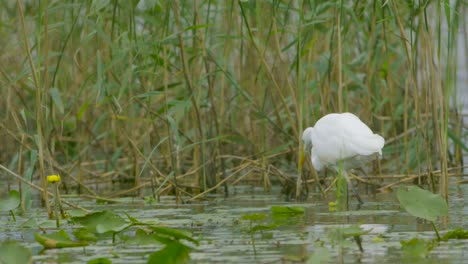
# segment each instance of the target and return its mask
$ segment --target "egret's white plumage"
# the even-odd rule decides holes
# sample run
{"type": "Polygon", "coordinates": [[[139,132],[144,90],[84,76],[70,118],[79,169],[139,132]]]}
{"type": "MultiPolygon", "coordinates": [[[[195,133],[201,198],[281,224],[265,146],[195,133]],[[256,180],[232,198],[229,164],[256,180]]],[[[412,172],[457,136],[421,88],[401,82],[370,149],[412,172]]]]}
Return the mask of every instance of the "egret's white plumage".
{"type": "Polygon", "coordinates": [[[311,157],[314,168],[319,171],[326,166],[334,166],[340,163],[347,169],[361,165],[361,162],[380,154],[385,142],[384,138],[377,134],[374,134],[368,126],[361,121],[358,117],[351,113],[334,113],[326,115],[317,121],[314,127],[307,128],[303,133],[303,139],[306,150],[311,149],[311,157]]]}

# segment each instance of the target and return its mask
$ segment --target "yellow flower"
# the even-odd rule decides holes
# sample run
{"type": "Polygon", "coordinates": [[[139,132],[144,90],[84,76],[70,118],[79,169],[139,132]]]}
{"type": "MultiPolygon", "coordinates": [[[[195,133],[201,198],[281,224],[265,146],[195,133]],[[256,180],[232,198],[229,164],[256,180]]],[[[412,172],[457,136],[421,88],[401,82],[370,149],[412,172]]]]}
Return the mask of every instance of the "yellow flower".
{"type": "Polygon", "coordinates": [[[50,183],[56,183],[60,181],[60,175],[48,175],[47,177],[47,181],[50,183]]]}

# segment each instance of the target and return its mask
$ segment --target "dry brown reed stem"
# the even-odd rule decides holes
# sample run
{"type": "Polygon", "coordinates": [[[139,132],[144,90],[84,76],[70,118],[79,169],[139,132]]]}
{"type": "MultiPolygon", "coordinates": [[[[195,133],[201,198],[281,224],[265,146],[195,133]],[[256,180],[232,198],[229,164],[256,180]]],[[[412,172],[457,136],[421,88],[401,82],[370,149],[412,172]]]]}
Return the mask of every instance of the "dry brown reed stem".
{"type": "Polygon", "coordinates": [[[438,176],[442,178],[447,177],[458,177],[462,174],[456,173],[451,174],[449,173],[445,174],[445,176],[440,173],[440,170],[439,173],[435,174],[436,173],[426,173],[414,175],[407,177],[404,178],[396,182],[391,183],[382,187],[377,190],[381,191],[385,191],[384,190],[398,185],[402,183],[416,179],[422,177],[429,177],[438,176]]]}
{"type": "MultiPolygon", "coordinates": [[[[33,188],[41,192],[41,193],[45,193],[49,196],[52,196],[53,198],[53,193],[47,191],[47,189],[44,190],[44,189],[24,179],[24,178],[12,171],[0,164],[0,169],[4,170],[15,178],[33,188]]],[[[86,212],[91,212],[91,211],[80,206],[69,202],[65,200],[62,200],[63,203],[68,205],[71,207],[78,209],[80,209],[86,212]]]]}
{"type": "Polygon", "coordinates": [[[324,196],[334,185],[335,187],[336,180],[337,182],[338,177],[334,177],[333,180],[329,185],[323,192],[324,196]]]}
{"type": "Polygon", "coordinates": [[[143,189],[143,188],[151,185],[151,184],[150,180],[149,182],[142,183],[137,186],[135,186],[130,189],[120,191],[112,194],[106,197],[108,198],[105,199],[110,199],[116,197],[122,196],[128,194],[130,194],[136,191],[143,189]]]}
{"type": "MultiPolygon", "coordinates": [[[[249,164],[247,163],[240,167],[229,175],[227,176],[219,182],[214,186],[206,190],[205,191],[194,196],[189,199],[188,200],[188,201],[192,201],[204,196],[205,195],[216,189],[221,186],[224,182],[228,181],[231,177],[235,176],[236,174],[249,166],[249,164]]],[[[249,174],[247,173],[242,176],[241,177],[241,178],[249,174]]],[[[249,171],[250,173],[250,170],[249,171]]]]}

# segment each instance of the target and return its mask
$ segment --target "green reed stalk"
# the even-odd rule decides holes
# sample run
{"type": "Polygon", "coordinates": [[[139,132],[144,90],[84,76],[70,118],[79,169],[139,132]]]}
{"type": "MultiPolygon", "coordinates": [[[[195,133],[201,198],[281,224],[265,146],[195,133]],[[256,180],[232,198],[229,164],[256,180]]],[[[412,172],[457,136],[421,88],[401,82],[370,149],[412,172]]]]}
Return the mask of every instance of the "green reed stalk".
{"type": "Polygon", "coordinates": [[[183,72],[186,83],[187,88],[189,92],[190,99],[192,103],[192,106],[195,112],[198,137],[201,145],[200,150],[200,154],[201,162],[196,165],[202,166],[201,179],[201,187],[205,190],[208,188],[207,185],[205,162],[205,144],[203,128],[202,120],[200,112],[197,101],[197,97],[195,94],[195,89],[191,79],[189,69],[187,63],[185,51],[184,42],[182,37],[183,29],[181,25],[180,16],[180,11],[179,13],[180,6],[178,1],[173,1],[173,8],[176,22],[179,32],[177,35],[179,43],[180,57],[183,72]]]}
{"type": "MultiPolygon", "coordinates": [[[[42,199],[47,211],[50,217],[52,213],[48,200],[47,189],[47,182],[44,169],[44,156],[43,133],[42,124],[44,123],[42,111],[42,90],[38,76],[38,73],[35,67],[30,50],[27,36],[26,32],[24,14],[22,6],[19,0],[17,0],[18,9],[19,11],[25,49],[27,56],[35,88],[35,104],[36,120],[37,140],[37,144],[39,155],[39,168],[40,178],[42,189],[42,199]]],[[[46,7],[47,10],[47,4],[46,7]]]]}

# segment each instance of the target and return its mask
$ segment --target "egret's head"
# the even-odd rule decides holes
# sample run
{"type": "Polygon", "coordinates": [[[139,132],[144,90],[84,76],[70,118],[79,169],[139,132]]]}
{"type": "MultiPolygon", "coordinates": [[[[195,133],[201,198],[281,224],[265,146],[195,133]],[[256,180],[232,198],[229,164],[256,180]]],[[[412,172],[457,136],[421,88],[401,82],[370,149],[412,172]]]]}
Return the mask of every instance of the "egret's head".
{"type": "Polygon", "coordinates": [[[310,152],[312,147],[312,140],[311,138],[313,129],[314,128],[310,127],[303,132],[302,139],[304,144],[304,148],[300,150],[299,162],[298,167],[299,171],[302,171],[302,169],[305,157],[305,152],[310,152]]]}
{"type": "Polygon", "coordinates": [[[305,129],[303,133],[302,138],[304,145],[304,150],[305,152],[309,152],[311,150],[312,146],[312,137],[313,127],[308,127],[310,128],[305,129]]]}

